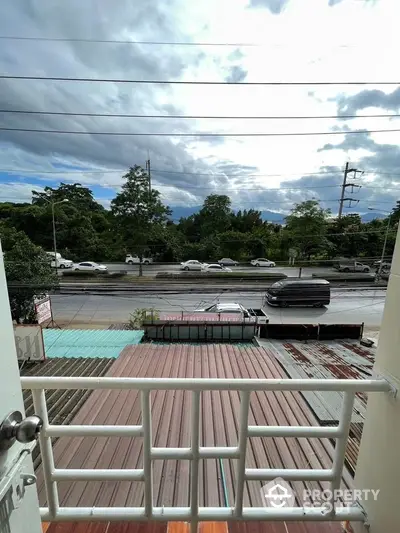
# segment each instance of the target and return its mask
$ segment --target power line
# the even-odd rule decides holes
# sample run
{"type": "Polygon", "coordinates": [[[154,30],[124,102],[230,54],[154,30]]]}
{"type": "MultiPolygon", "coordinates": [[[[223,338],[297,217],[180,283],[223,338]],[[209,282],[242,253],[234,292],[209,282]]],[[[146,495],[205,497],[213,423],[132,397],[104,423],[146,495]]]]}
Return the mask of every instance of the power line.
{"type": "MultiPolygon", "coordinates": [[[[244,191],[279,191],[283,190],[287,191],[294,190],[309,190],[331,188],[337,188],[341,185],[338,184],[334,185],[323,185],[296,187],[278,187],[274,188],[266,187],[260,187],[252,188],[248,187],[242,188],[225,188],[224,186],[224,191],[235,191],[239,192],[244,191]]],[[[158,183],[154,185],[157,187],[171,187],[176,188],[187,189],[214,190],[216,187],[204,186],[182,185],[175,185],[158,183]]],[[[376,187],[362,186],[363,189],[378,190],[386,191],[387,190],[400,190],[400,187],[393,188],[383,187],[376,187]]]]}
{"type": "Polygon", "coordinates": [[[121,83],[148,84],[156,84],[167,85],[171,84],[184,85],[230,85],[253,86],[323,86],[344,85],[349,86],[384,85],[400,85],[400,81],[264,81],[248,82],[222,81],[172,80],[149,80],[127,79],[93,78],[72,78],[66,77],[44,76],[3,75],[0,75],[0,79],[30,80],[43,81],[83,82],[121,83]]]}
{"type": "MultiPolygon", "coordinates": [[[[205,41],[201,42],[175,41],[150,41],[128,40],[95,39],[81,38],[44,37],[40,36],[0,36],[0,40],[32,41],[55,42],[79,42],[83,43],[116,44],[148,45],[165,46],[198,46],[221,47],[270,47],[280,48],[288,46],[283,43],[273,43],[239,42],[209,42],[205,41]]],[[[334,46],[332,48],[348,48],[356,46],[352,43],[334,46]]]]}
{"type": "MultiPolygon", "coordinates": [[[[214,178],[218,178],[220,177],[241,179],[251,177],[288,177],[300,175],[301,176],[323,176],[342,175],[343,170],[339,170],[330,172],[325,171],[315,172],[298,172],[271,174],[230,174],[220,173],[216,174],[197,172],[163,170],[161,169],[152,169],[152,173],[203,176],[214,178]]],[[[128,171],[125,169],[115,169],[93,170],[86,169],[80,170],[73,169],[69,170],[43,170],[21,169],[13,169],[1,168],[0,172],[12,174],[40,174],[71,175],[75,174],[79,175],[84,174],[107,174],[122,173],[124,174],[128,171]]],[[[387,173],[376,170],[366,170],[363,174],[370,174],[390,176],[400,176],[400,173],[387,173]]],[[[372,187],[363,187],[367,189],[372,187]]],[[[383,187],[382,188],[387,189],[387,187],[383,187]]]]}
{"type": "Polygon", "coordinates": [[[171,137],[269,137],[304,136],[337,135],[360,134],[400,132],[400,129],[357,130],[345,131],[317,132],[294,132],[242,133],[207,133],[203,132],[191,133],[182,133],[146,132],[142,133],[136,132],[94,132],[84,131],[62,130],[41,130],[25,128],[16,128],[0,127],[0,131],[57,134],[93,135],[122,136],[148,136],[171,137]]]}
{"type": "Polygon", "coordinates": [[[56,116],[71,116],[123,118],[165,119],[207,119],[230,120],[282,120],[337,119],[378,118],[399,118],[400,114],[374,114],[352,115],[309,115],[287,116],[270,115],[254,116],[200,115],[151,115],[119,113],[99,113],[77,112],[41,111],[0,109],[0,113],[19,114],[47,115],[56,116]]]}
{"type": "MultiPolygon", "coordinates": [[[[160,173],[190,175],[197,175],[213,177],[233,177],[237,178],[254,177],[277,177],[299,175],[326,175],[341,174],[341,171],[331,172],[304,172],[281,174],[244,174],[240,175],[219,173],[217,174],[193,172],[173,171],[156,169],[152,169],[152,172],[160,173]]],[[[127,173],[126,169],[98,170],[75,170],[77,169],[69,170],[44,170],[18,169],[0,169],[0,172],[11,173],[22,173],[45,174],[92,174],[123,173],[127,173]]]]}

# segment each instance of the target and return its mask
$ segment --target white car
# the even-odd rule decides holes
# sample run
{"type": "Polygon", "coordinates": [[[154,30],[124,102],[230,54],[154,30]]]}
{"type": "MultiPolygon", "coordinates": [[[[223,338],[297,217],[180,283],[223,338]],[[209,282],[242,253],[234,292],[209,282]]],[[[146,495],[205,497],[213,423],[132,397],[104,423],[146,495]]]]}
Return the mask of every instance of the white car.
{"type": "Polygon", "coordinates": [[[269,260],[265,258],[258,258],[251,261],[251,265],[258,267],[274,267],[276,266],[275,262],[269,260]]]}
{"type": "Polygon", "coordinates": [[[203,271],[206,272],[232,272],[232,270],[230,268],[222,266],[223,265],[217,264],[209,264],[205,266],[204,265],[203,271]]]}
{"type": "Polygon", "coordinates": [[[107,266],[93,262],[83,262],[76,264],[73,266],[73,270],[76,271],[100,271],[104,272],[108,270],[107,266]]]}
{"type": "Polygon", "coordinates": [[[180,270],[191,271],[189,270],[199,271],[203,269],[207,265],[197,260],[189,260],[185,262],[180,263],[182,264],[181,265],[180,270]]]}
{"type": "MultiPolygon", "coordinates": [[[[125,263],[132,265],[135,264],[140,264],[140,259],[138,255],[127,254],[125,259],[125,263]]],[[[142,257],[142,263],[147,265],[153,262],[153,259],[151,258],[142,257]]]]}

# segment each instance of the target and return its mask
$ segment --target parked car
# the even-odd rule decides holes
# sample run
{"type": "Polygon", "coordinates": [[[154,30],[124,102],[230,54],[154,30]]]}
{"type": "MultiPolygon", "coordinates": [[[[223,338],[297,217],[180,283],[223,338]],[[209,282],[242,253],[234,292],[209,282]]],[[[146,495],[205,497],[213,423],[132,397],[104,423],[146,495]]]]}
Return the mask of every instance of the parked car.
{"type": "Polygon", "coordinates": [[[275,262],[269,260],[265,258],[259,258],[251,261],[251,265],[258,267],[274,267],[276,266],[275,262]]]}
{"type": "Polygon", "coordinates": [[[208,272],[232,272],[232,270],[230,268],[223,266],[219,264],[208,264],[203,267],[203,271],[208,272]]]}
{"type": "Polygon", "coordinates": [[[78,271],[103,271],[103,272],[108,270],[107,266],[93,262],[80,262],[82,263],[75,264],[74,263],[73,270],[78,271]]]}
{"type": "Polygon", "coordinates": [[[391,262],[387,261],[383,260],[385,261],[378,260],[373,263],[373,266],[379,268],[382,263],[381,269],[390,269],[391,267],[391,262]]]}
{"type": "MultiPolygon", "coordinates": [[[[138,255],[127,254],[125,259],[125,263],[132,265],[135,264],[140,264],[140,259],[138,255]]],[[[153,262],[153,259],[151,258],[142,257],[142,263],[147,265],[153,262]]]]}
{"type": "Polygon", "coordinates": [[[182,270],[189,271],[191,270],[198,271],[202,270],[206,265],[205,263],[201,263],[200,261],[196,260],[187,260],[189,261],[182,262],[181,265],[180,269],[182,270]]]}
{"type": "Polygon", "coordinates": [[[340,272],[358,272],[369,273],[371,269],[368,265],[355,261],[350,261],[352,262],[340,263],[334,265],[334,268],[340,272]]]}
{"type": "Polygon", "coordinates": [[[271,285],[267,290],[264,300],[264,304],[268,304],[274,306],[287,307],[290,305],[295,305],[321,307],[330,303],[330,285],[327,280],[319,279],[301,279],[297,278],[293,279],[288,278],[277,282],[271,285]]]}
{"type": "Polygon", "coordinates": [[[230,258],[223,258],[219,260],[218,263],[223,266],[238,266],[239,263],[238,262],[233,260],[230,258]]]}

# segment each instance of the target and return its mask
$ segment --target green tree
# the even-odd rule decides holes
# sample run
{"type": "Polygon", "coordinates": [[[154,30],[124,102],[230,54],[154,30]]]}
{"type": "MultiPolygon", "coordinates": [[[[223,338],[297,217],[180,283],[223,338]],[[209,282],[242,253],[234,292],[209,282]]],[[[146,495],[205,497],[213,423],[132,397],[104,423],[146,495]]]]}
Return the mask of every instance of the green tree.
{"type": "Polygon", "coordinates": [[[199,213],[198,218],[201,229],[201,234],[203,237],[228,231],[231,226],[231,219],[232,215],[231,206],[231,201],[229,197],[225,195],[219,195],[214,194],[207,196],[199,213]]]}
{"type": "Polygon", "coordinates": [[[258,228],[260,228],[264,225],[264,221],[262,219],[261,212],[253,209],[245,210],[241,211],[240,209],[237,213],[231,213],[231,219],[232,229],[244,233],[251,232],[258,228]]]}
{"type": "Polygon", "coordinates": [[[159,191],[149,188],[149,177],[141,167],[136,165],[135,167],[131,168],[128,173],[123,176],[125,182],[122,186],[121,190],[111,202],[111,211],[115,219],[116,225],[124,244],[125,249],[131,253],[136,252],[141,259],[139,271],[139,275],[142,275],[142,259],[145,253],[149,253],[151,241],[160,237],[164,231],[168,218],[171,213],[170,209],[161,202],[159,191]]]}
{"type": "Polygon", "coordinates": [[[318,201],[309,200],[296,205],[291,211],[291,214],[286,219],[285,233],[288,237],[289,242],[291,246],[297,248],[301,257],[310,259],[312,255],[325,252],[332,246],[325,236],[327,225],[327,220],[331,210],[325,210],[321,208],[318,201]]]}
{"type": "Polygon", "coordinates": [[[5,267],[12,318],[19,324],[24,323],[36,323],[36,318],[34,310],[34,299],[43,297],[47,291],[58,284],[58,276],[50,266],[49,258],[41,248],[33,244],[31,240],[23,233],[9,227],[2,223],[0,227],[0,235],[4,252],[5,267]]]}
{"type": "Polygon", "coordinates": [[[104,207],[94,199],[92,191],[88,188],[83,186],[79,183],[69,184],[61,183],[59,187],[54,188],[46,186],[44,192],[32,191],[32,204],[34,205],[45,206],[51,199],[55,202],[61,202],[66,200],[71,205],[73,205],[79,209],[83,209],[86,211],[91,211],[100,212],[105,211],[104,207]]]}

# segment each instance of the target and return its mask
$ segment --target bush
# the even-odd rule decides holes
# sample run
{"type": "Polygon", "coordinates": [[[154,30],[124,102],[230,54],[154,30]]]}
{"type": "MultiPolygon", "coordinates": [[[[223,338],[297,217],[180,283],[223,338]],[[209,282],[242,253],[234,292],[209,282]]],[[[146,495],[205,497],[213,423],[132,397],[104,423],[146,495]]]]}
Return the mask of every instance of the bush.
{"type": "Polygon", "coordinates": [[[143,324],[145,320],[152,316],[154,320],[158,320],[161,313],[153,308],[137,308],[134,312],[130,314],[129,324],[128,325],[128,329],[135,330],[140,330],[143,328],[143,324]]]}

